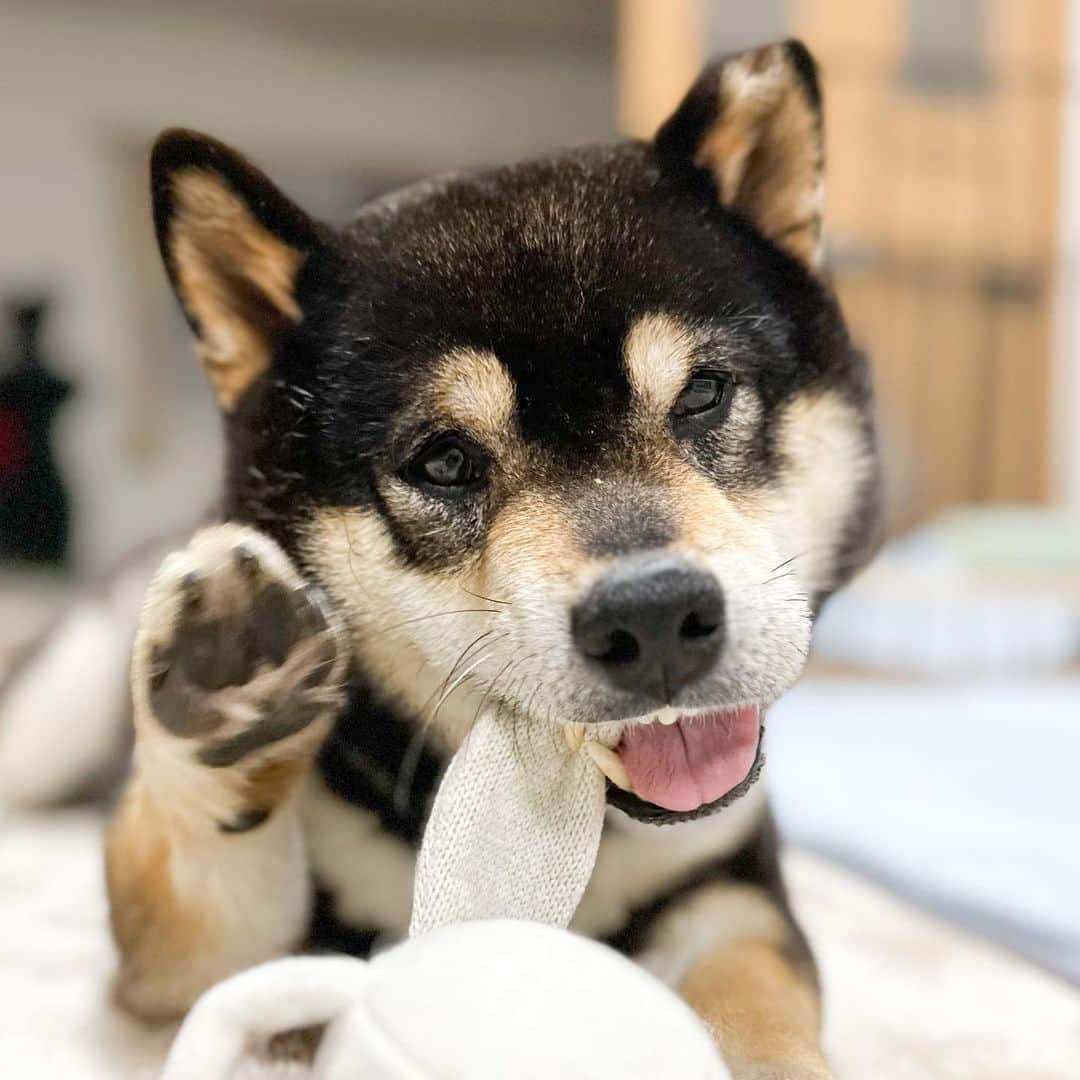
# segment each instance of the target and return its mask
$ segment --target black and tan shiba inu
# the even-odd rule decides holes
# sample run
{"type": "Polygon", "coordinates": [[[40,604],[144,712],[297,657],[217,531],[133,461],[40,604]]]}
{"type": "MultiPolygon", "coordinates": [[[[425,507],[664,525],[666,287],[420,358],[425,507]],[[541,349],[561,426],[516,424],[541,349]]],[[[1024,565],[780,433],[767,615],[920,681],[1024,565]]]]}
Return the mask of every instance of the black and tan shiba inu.
{"type": "Polygon", "coordinates": [[[227,428],[228,462],[222,518],[161,565],[141,614],[133,665],[135,748],[133,773],[108,835],[108,875],[123,1002],[147,1017],[179,1014],[215,979],[308,942],[363,954],[407,929],[415,852],[439,772],[482,708],[496,709],[507,725],[599,724],[611,806],[596,870],[573,926],[631,954],[678,988],[705,1019],[737,1077],[824,1077],[814,963],[786,903],[760,774],[764,715],[802,672],[815,611],[865,559],[875,533],[877,474],[867,371],[822,274],[822,128],[815,65],[803,46],[787,42],[710,66],[653,140],[574,150],[494,171],[440,178],[368,204],[342,232],[312,221],[234,152],[203,136],[171,131],[158,140],[152,164],[156,227],[169,274],[192,326],[227,428]]]}

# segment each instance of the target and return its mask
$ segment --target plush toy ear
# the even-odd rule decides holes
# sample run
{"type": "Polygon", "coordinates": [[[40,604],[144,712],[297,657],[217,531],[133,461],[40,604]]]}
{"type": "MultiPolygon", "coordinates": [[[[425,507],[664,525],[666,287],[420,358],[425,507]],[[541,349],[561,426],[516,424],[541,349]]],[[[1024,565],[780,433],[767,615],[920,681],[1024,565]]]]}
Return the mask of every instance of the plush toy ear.
{"type": "Polygon", "coordinates": [[[152,153],[151,178],[155,224],[160,249],[174,289],[199,340],[199,352],[220,405],[228,413],[257,378],[268,370],[277,340],[284,329],[302,318],[294,290],[300,268],[318,240],[318,227],[240,155],[205,135],[172,129],[159,136],[152,153]]]}
{"type": "Polygon", "coordinates": [[[816,268],[820,262],[824,186],[821,99],[815,62],[801,42],[789,41],[743,53],[708,66],[671,117],[661,127],[654,142],[662,167],[673,173],[707,175],[720,201],[749,220],[771,241],[808,266],[816,268]]]}

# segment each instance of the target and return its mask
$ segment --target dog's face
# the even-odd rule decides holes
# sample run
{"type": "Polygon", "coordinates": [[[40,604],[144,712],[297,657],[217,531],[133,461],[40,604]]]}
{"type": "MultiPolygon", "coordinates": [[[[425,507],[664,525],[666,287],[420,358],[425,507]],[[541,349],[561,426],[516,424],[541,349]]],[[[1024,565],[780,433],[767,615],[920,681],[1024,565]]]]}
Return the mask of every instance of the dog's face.
{"type": "Polygon", "coordinates": [[[230,431],[229,514],[263,525],[324,586],[352,627],[358,664],[375,687],[453,746],[482,707],[500,710],[509,724],[591,724],[616,803],[654,821],[697,815],[737,797],[753,780],[763,713],[800,675],[816,606],[862,562],[875,522],[876,471],[864,363],[850,345],[834,300],[816,275],[820,235],[820,116],[813,64],[801,47],[787,44],[745,55],[708,70],[654,142],[571,152],[495,172],[436,181],[373,203],[341,234],[313,223],[236,156],[202,137],[175,134],[158,143],[154,166],[157,225],[171,274],[194,326],[230,431]]]}

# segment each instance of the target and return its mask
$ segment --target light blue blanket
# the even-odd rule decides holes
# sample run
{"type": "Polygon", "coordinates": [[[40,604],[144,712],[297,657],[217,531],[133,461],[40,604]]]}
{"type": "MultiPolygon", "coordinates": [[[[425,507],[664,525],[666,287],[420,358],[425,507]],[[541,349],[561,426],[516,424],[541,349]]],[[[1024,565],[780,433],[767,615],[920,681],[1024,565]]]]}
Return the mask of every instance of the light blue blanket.
{"type": "Polygon", "coordinates": [[[769,713],[768,773],[781,826],[790,839],[855,867],[913,900],[1009,946],[1073,980],[1080,981],[1080,677],[1062,676],[1026,682],[909,683],[883,680],[807,680],[769,713]]]}

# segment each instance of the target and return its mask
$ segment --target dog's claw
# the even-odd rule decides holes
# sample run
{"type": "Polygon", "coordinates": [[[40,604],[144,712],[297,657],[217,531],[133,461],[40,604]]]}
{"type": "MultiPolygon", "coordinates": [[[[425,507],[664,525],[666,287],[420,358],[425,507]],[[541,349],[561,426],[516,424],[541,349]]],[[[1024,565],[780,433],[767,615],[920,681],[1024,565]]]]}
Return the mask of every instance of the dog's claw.
{"type": "Polygon", "coordinates": [[[249,580],[253,580],[257,575],[260,568],[258,559],[254,552],[245,544],[241,544],[233,549],[232,556],[234,564],[249,580]]]}
{"type": "Polygon", "coordinates": [[[204,591],[202,579],[196,572],[192,571],[185,575],[180,584],[183,606],[186,613],[191,613],[196,611],[203,605],[204,591]]]}

